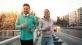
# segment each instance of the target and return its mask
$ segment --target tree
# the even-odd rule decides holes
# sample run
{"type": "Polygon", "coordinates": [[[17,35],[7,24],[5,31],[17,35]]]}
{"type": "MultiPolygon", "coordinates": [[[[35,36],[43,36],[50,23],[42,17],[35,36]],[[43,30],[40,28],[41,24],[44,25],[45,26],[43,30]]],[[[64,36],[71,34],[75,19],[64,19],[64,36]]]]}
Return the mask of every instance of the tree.
{"type": "Polygon", "coordinates": [[[60,22],[61,20],[59,16],[57,18],[57,25],[60,25],[60,22]]]}
{"type": "Polygon", "coordinates": [[[68,25],[68,22],[66,20],[62,19],[59,17],[57,17],[57,24],[63,26],[64,27],[68,25]]]}
{"type": "Polygon", "coordinates": [[[15,29],[15,23],[17,15],[17,13],[13,12],[7,12],[3,14],[2,14],[0,18],[0,22],[1,20],[0,24],[2,24],[0,27],[1,30],[4,30],[2,29],[6,30],[10,30],[11,28],[11,30],[15,29]]]}
{"type": "Polygon", "coordinates": [[[0,16],[0,30],[2,26],[5,18],[6,17],[4,13],[3,12],[0,16]]]}
{"type": "Polygon", "coordinates": [[[36,16],[34,17],[38,20],[39,19],[38,15],[37,17],[35,11],[31,11],[30,14],[34,16],[36,16]]]}

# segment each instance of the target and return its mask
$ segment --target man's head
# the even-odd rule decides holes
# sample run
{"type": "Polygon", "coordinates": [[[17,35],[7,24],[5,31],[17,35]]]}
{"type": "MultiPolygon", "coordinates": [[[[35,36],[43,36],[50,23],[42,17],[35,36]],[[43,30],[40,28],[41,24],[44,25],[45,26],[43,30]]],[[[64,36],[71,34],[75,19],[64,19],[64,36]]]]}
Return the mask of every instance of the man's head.
{"type": "Polygon", "coordinates": [[[26,3],[24,4],[23,5],[23,12],[25,15],[29,13],[30,9],[30,5],[26,3]]]}
{"type": "Polygon", "coordinates": [[[44,17],[49,18],[50,18],[50,11],[47,9],[45,9],[44,12],[44,17]]]}

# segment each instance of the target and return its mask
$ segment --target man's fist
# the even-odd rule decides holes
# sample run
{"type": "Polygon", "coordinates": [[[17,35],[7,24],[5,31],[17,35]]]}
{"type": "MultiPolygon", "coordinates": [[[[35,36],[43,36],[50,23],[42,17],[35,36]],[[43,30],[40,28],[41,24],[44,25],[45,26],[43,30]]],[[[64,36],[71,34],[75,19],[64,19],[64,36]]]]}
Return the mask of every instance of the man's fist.
{"type": "Polygon", "coordinates": [[[32,29],[30,29],[30,32],[33,33],[35,31],[32,29]]]}
{"type": "Polygon", "coordinates": [[[23,25],[22,23],[22,28],[25,28],[26,27],[26,23],[24,23],[23,25]]]}

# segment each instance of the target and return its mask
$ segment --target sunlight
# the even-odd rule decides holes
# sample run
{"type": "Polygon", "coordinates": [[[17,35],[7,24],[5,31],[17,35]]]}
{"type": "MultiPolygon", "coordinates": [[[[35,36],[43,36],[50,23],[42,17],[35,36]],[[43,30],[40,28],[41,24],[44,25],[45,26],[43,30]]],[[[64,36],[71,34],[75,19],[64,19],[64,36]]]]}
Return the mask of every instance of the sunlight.
{"type": "Polygon", "coordinates": [[[9,11],[14,10],[15,12],[15,10],[19,13],[21,13],[22,6],[25,2],[26,3],[30,4],[32,10],[33,9],[34,9],[38,17],[43,17],[43,12],[45,8],[46,10],[46,8],[50,10],[51,14],[51,18],[56,20],[57,18],[57,16],[62,16],[67,14],[81,7],[82,7],[82,0],[77,1],[79,0],[40,0],[42,1],[38,0],[3,0],[1,1],[0,2],[0,11],[9,11]]]}

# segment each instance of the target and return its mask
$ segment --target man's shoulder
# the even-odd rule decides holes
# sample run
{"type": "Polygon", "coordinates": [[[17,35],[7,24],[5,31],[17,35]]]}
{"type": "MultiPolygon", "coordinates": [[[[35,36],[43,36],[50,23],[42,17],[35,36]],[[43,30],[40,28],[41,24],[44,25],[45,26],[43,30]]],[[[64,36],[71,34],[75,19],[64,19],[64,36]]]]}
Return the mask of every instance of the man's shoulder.
{"type": "Polygon", "coordinates": [[[21,18],[22,16],[22,14],[20,14],[16,17],[21,18]]]}
{"type": "Polygon", "coordinates": [[[31,14],[28,14],[33,17],[35,17],[31,14]]]}
{"type": "Polygon", "coordinates": [[[35,18],[36,17],[31,14],[29,14],[31,18],[35,18]]]}

